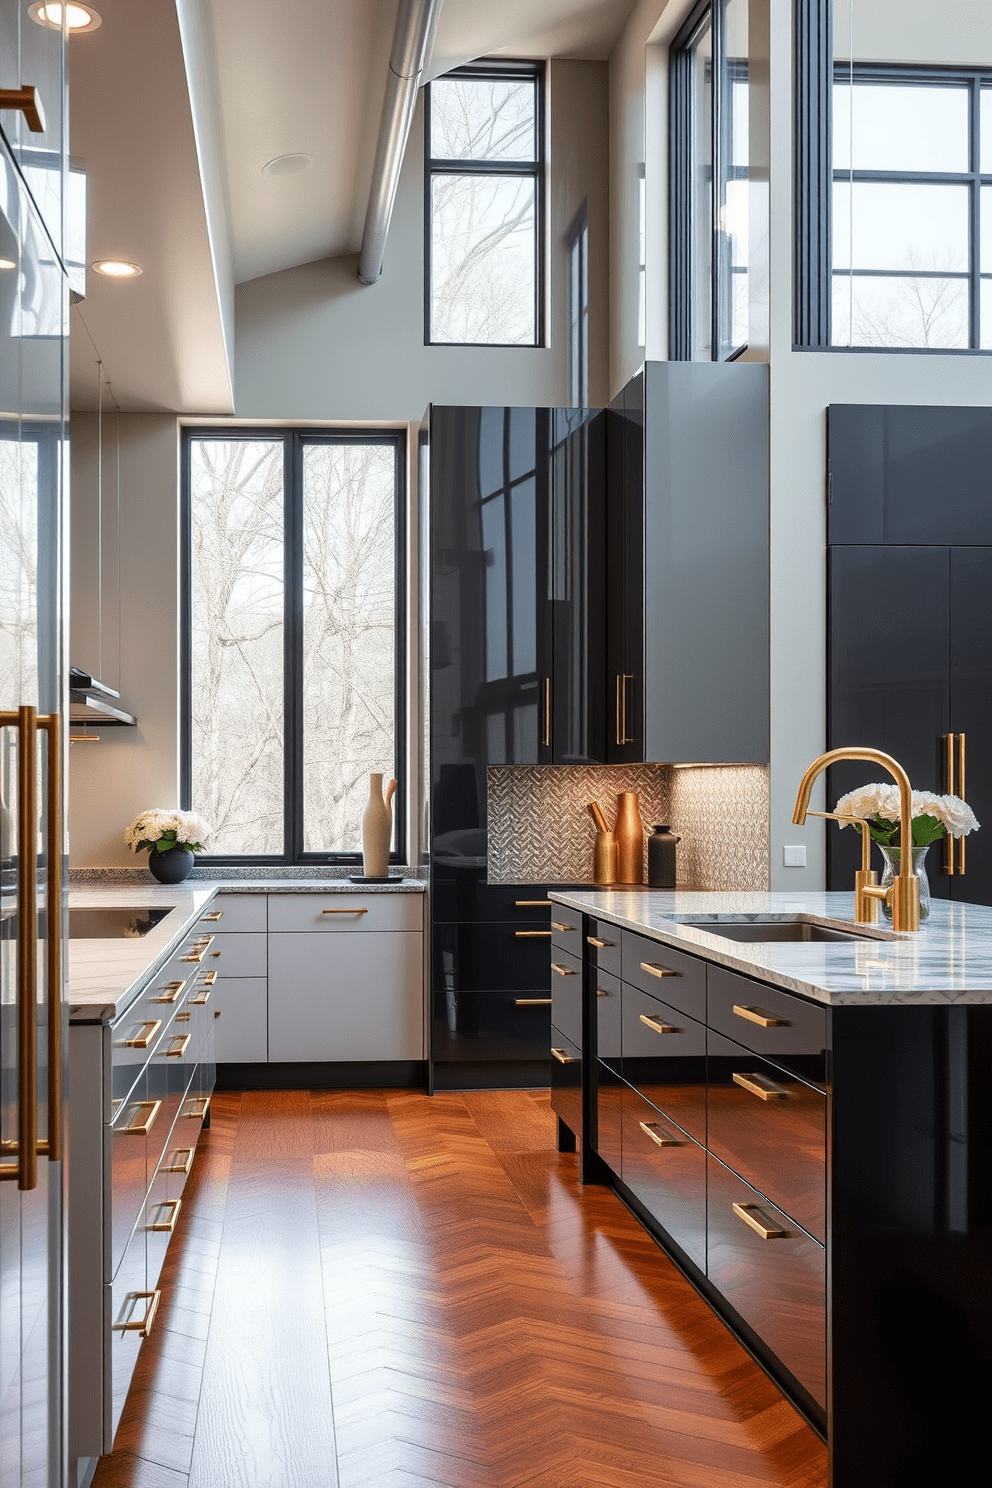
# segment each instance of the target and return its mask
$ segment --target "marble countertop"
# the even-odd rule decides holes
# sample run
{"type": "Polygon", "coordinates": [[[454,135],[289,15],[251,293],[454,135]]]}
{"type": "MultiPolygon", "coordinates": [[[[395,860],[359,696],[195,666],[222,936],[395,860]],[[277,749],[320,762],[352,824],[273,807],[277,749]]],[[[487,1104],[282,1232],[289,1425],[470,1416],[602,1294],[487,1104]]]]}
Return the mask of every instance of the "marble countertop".
{"type": "Polygon", "coordinates": [[[147,980],[185,937],[218,893],[363,893],[423,893],[427,885],[421,881],[405,879],[387,884],[353,884],[341,878],[292,880],[274,878],[247,880],[190,880],[174,886],[139,881],[120,884],[69,886],[69,908],[131,909],[171,907],[171,912],[141,938],[68,939],[67,998],[71,1022],[107,1022],[123,1012],[147,980]]]}
{"type": "Polygon", "coordinates": [[[934,899],[931,913],[917,934],[894,934],[883,920],[877,927],[854,925],[854,893],[820,892],[715,893],[691,891],[625,888],[590,892],[550,892],[552,900],[713,962],[831,1006],[992,1004],[992,908],[934,899]],[[788,943],[772,942],[741,943],[680,921],[704,918],[746,920],[797,916],[826,921],[867,937],[853,942],[788,943]]]}

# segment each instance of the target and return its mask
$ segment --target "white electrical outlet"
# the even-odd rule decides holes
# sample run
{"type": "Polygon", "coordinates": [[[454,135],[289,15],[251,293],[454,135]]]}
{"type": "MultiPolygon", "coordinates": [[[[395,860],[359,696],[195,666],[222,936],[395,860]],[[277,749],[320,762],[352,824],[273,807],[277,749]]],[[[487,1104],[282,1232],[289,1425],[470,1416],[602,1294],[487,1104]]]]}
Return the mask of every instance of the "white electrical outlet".
{"type": "Polygon", "coordinates": [[[805,868],[806,864],[806,845],[783,846],[783,867],[805,868]]]}

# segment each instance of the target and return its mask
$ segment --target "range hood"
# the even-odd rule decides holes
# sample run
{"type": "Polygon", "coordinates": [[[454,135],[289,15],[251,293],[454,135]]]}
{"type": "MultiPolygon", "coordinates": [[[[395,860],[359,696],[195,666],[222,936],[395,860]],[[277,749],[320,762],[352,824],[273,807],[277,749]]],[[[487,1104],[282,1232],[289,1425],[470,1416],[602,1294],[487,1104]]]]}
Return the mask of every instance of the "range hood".
{"type": "Polygon", "coordinates": [[[81,669],[71,665],[69,678],[70,694],[69,722],[93,725],[135,726],[137,721],[135,717],[114,705],[120,696],[118,691],[108,686],[81,669]]]}

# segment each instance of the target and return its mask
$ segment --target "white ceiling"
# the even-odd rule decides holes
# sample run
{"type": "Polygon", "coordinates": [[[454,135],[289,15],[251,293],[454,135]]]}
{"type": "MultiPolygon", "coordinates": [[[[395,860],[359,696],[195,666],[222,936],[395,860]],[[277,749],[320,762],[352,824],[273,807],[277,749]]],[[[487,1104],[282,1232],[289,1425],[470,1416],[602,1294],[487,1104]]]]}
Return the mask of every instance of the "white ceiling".
{"type": "MultiPolygon", "coordinates": [[[[143,277],[125,284],[89,275],[87,300],[80,310],[124,408],[218,414],[231,411],[232,285],[306,262],[358,252],[398,0],[141,0],[95,0],[104,20],[98,31],[70,39],[72,149],[88,171],[90,195],[88,259],[123,256],[142,264],[143,277]],[[267,176],[262,168],[272,157],[300,152],[313,156],[313,166],[296,176],[267,176]]],[[[487,54],[606,59],[636,0],[444,0],[430,74],[487,54]]],[[[96,356],[83,334],[73,336],[72,406],[93,407],[96,356]]]]}

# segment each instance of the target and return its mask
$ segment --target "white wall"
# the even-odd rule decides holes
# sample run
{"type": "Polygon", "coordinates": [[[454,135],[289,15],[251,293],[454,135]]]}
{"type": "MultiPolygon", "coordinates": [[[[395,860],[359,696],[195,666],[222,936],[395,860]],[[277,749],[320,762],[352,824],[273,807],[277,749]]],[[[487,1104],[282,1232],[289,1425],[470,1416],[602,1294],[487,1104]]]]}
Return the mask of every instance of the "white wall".
{"type": "Polygon", "coordinates": [[[137,728],[99,728],[99,743],[80,742],[70,745],[69,782],[70,865],[75,866],[120,866],[136,862],[123,842],[123,830],[143,808],[179,805],[178,591],[179,493],[179,426],[175,416],[125,414],[120,417],[120,624],[118,628],[117,469],[116,418],[103,417],[103,584],[102,627],[98,577],[97,416],[74,413],[71,420],[71,660],[89,671],[102,667],[102,680],[116,687],[119,667],[121,706],[138,717],[137,728]]]}
{"type": "Polygon", "coordinates": [[[371,287],[359,284],[354,256],[308,264],[239,285],[235,303],[235,406],[239,418],[418,420],[428,403],[549,405],[569,402],[566,232],[583,200],[587,198],[590,233],[590,403],[602,402],[606,391],[608,272],[608,149],[606,64],[553,60],[549,69],[551,135],[550,194],[551,337],[547,349],[424,347],[423,220],[424,212],[423,95],[419,103],[402,171],[381,280],[371,287]]]}

